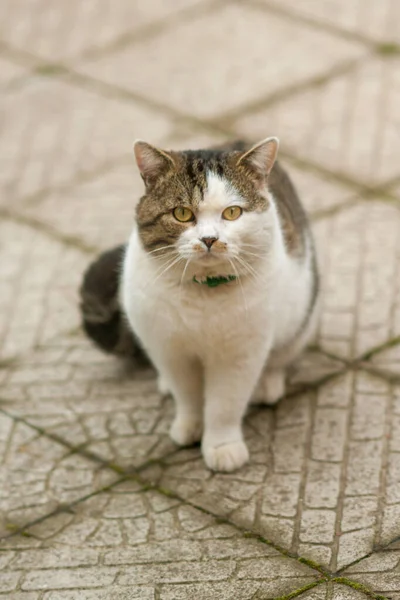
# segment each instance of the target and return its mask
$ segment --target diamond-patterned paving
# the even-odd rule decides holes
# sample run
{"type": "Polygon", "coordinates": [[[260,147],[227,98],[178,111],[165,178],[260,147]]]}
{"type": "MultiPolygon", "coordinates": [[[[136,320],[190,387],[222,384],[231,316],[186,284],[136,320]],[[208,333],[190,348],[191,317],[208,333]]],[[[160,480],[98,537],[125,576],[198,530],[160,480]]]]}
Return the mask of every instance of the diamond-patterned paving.
{"type": "Polygon", "coordinates": [[[400,8],[394,1],[340,0],[224,0],[80,2],[4,0],[0,9],[0,89],[1,93],[0,200],[0,600],[292,600],[360,600],[385,598],[400,600],[400,60],[400,8]],[[240,136],[253,140],[277,134],[281,140],[281,159],[292,176],[313,224],[323,279],[323,302],[316,340],[291,370],[287,395],[276,407],[251,406],[243,424],[251,455],[249,464],[233,474],[218,474],[206,470],[198,447],[180,449],[168,438],[174,403],[159,394],[151,367],[122,361],[95,349],[80,330],[79,288],[83,272],[99,251],[127,241],[141,184],[131,153],[135,137],[170,148],[200,147],[240,136]]]}

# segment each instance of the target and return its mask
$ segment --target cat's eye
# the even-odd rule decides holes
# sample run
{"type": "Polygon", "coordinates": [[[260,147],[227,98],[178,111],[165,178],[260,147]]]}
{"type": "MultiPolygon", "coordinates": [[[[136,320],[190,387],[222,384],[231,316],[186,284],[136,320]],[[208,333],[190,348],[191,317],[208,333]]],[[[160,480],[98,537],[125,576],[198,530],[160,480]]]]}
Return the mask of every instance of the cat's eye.
{"type": "Polygon", "coordinates": [[[194,218],[194,213],[189,209],[185,207],[178,207],[173,210],[173,214],[176,219],[180,222],[186,222],[193,221],[195,217],[194,218]]]}
{"type": "Polygon", "coordinates": [[[230,206],[223,211],[222,216],[225,220],[229,220],[232,221],[237,219],[241,216],[242,212],[243,212],[241,207],[237,206],[230,206]]]}

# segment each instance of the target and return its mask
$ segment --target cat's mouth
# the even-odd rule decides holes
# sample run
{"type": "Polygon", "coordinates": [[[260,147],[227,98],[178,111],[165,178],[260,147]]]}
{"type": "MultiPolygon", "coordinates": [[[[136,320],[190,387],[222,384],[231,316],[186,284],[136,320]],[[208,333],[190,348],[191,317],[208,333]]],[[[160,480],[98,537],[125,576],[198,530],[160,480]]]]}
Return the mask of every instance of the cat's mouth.
{"type": "Polygon", "coordinates": [[[211,251],[204,253],[200,255],[196,254],[194,261],[200,264],[215,265],[227,262],[227,258],[226,253],[222,254],[223,253],[215,253],[211,251]]]}

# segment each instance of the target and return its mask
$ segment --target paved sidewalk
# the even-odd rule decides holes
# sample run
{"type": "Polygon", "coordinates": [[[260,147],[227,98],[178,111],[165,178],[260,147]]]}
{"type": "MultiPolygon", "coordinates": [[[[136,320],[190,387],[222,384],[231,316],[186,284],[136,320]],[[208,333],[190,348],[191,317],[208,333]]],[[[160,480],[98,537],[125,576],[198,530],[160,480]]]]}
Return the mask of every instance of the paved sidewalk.
{"type": "Polygon", "coordinates": [[[323,0],[196,0],[152,1],[3,0],[0,9],[1,166],[0,176],[0,598],[17,600],[264,600],[268,599],[349,600],[384,597],[400,600],[400,4],[393,1],[323,0]],[[168,439],[173,403],[160,399],[151,370],[135,370],[95,350],[80,332],[77,293],[84,268],[99,251],[125,239],[130,231],[134,200],[142,191],[131,150],[134,137],[167,147],[197,147],[240,136],[256,140],[269,135],[281,137],[281,158],[291,173],[313,221],[324,279],[324,301],[317,342],[294,368],[288,396],[274,409],[251,409],[244,427],[251,452],[250,464],[234,474],[213,474],[205,469],[198,448],[180,450],[168,439]]]}

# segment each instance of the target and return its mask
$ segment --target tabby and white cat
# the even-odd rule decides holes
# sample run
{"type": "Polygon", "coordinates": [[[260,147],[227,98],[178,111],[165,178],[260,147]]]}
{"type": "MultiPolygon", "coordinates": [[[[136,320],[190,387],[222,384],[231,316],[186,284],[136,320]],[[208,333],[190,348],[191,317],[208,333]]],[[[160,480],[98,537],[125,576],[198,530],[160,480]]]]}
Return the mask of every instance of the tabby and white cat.
{"type": "Polygon", "coordinates": [[[313,241],[304,212],[289,177],[276,161],[278,139],[269,138],[247,150],[239,144],[219,149],[177,152],[161,150],[141,141],[134,145],[136,160],[145,185],[145,192],[137,207],[134,228],[124,257],[120,290],[120,301],[131,328],[158,371],[160,388],[163,392],[170,391],[175,399],[176,413],[170,432],[172,438],[178,445],[188,445],[201,440],[204,459],[209,468],[218,471],[233,471],[247,462],[249,456],[242,432],[242,418],[265,366],[265,403],[275,403],[284,393],[285,368],[295,358],[309,340],[315,320],[318,291],[318,280],[313,241]]]}

